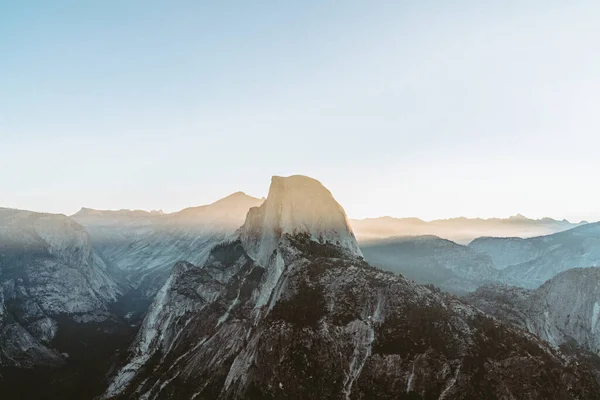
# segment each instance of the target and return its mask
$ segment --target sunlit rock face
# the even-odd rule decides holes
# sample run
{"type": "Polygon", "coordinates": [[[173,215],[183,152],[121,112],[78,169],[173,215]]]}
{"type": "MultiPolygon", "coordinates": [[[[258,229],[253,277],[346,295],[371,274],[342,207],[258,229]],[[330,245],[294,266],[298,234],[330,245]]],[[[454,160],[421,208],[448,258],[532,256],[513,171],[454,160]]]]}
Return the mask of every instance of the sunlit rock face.
{"type": "Polygon", "coordinates": [[[466,299],[487,313],[522,327],[535,334],[555,347],[565,344],[572,340],[585,349],[596,353],[600,352],[600,268],[575,268],[561,273],[548,281],[536,290],[529,290],[506,286],[490,286],[481,288],[466,299]]]}
{"type": "Polygon", "coordinates": [[[110,278],[105,263],[93,250],[88,234],[79,224],[62,215],[43,214],[9,209],[0,209],[0,340],[2,344],[0,352],[0,365],[24,367],[60,363],[60,356],[48,347],[59,328],[56,317],[63,314],[75,321],[102,321],[109,317],[108,306],[117,299],[120,292],[116,283],[110,278]]]}
{"type": "Polygon", "coordinates": [[[363,257],[343,209],[335,200],[330,192],[317,180],[303,176],[297,175],[285,178],[273,176],[267,199],[261,206],[250,210],[240,231],[240,239],[249,256],[266,269],[257,302],[258,307],[266,304],[272,291],[275,287],[285,266],[280,242],[285,235],[293,236],[299,234],[307,235],[314,242],[333,245],[349,257],[363,257]]]}
{"type": "Polygon", "coordinates": [[[343,249],[350,255],[361,257],[362,255],[343,209],[335,200],[330,192],[317,180],[303,176],[292,176],[287,178],[275,176],[272,180],[267,201],[260,207],[251,209],[241,230],[241,239],[249,253],[259,262],[265,264],[277,246],[279,239],[285,234],[294,235],[300,233],[309,235],[312,240],[321,243],[331,243],[343,249]]]}
{"type": "Polygon", "coordinates": [[[319,183],[309,178],[296,176],[288,178],[274,177],[267,201],[260,207],[252,209],[237,236],[212,248],[203,265],[179,263],[156,298],[125,363],[111,379],[104,398],[143,399],[181,398],[259,399],[302,398],[310,399],[411,398],[593,398],[600,395],[598,386],[586,368],[571,362],[526,331],[493,320],[456,298],[410,282],[399,276],[373,268],[363,260],[343,210],[319,183]]]}

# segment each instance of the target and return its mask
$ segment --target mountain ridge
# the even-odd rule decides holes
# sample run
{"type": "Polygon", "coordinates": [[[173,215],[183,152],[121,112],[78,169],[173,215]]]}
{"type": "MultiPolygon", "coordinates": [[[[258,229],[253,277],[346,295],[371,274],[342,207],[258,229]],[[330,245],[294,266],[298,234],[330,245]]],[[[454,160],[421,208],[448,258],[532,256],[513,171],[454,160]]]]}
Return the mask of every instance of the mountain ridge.
{"type": "Polygon", "coordinates": [[[566,220],[561,221],[549,218],[530,219],[519,214],[506,218],[472,218],[460,217],[427,221],[417,218],[403,218],[385,217],[358,219],[351,219],[351,223],[359,240],[363,242],[381,239],[386,237],[407,236],[419,236],[431,234],[462,244],[468,244],[473,240],[479,237],[489,236],[494,237],[531,237],[546,235],[584,225],[586,222],[572,223],[566,220]]]}
{"type": "Polygon", "coordinates": [[[69,215],[69,217],[81,217],[89,214],[108,215],[124,215],[147,216],[172,216],[182,212],[215,205],[227,204],[231,202],[248,201],[258,202],[265,199],[258,198],[248,195],[242,191],[238,191],[204,205],[192,206],[186,207],[180,210],[166,213],[159,209],[160,210],[127,209],[98,209],[86,207],[82,207],[80,210],[73,214],[69,215]]]}
{"type": "MultiPolygon", "coordinates": [[[[152,306],[127,360],[113,377],[104,398],[208,398],[223,399],[246,398],[266,399],[287,398],[450,398],[460,396],[471,398],[511,396],[519,398],[547,398],[557,395],[564,399],[600,396],[600,389],[589,372],[522,330],[494,321],[456,298],[410,282],[403,278],[369,266],[343,237],[337,239],[326,229],[320,231],[313,214],[286,224],[286,203],[297,208],[310,207],[311,196],[301,195],[297,200],[304,204],[288,203],[277,187],[263,205],[248,212],[246,227],[238,231],[238,236],[212,247],[206,261],[201,265],[180,262],[152,306]]],[[[347,226],[344,218],[332,220],[334,226],[347,226]]],[[[339,206],[331,196],[327,209],[339,206]]]]}

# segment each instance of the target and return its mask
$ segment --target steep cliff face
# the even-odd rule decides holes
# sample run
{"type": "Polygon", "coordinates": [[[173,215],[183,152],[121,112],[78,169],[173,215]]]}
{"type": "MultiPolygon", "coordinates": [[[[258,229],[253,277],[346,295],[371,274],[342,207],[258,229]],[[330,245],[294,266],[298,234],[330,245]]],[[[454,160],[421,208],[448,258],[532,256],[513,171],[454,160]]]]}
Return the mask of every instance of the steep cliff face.
{"type": "Polygon", "coordinates": [[[510,287],[493,286],[482,288],[466,298],[485,312],[524,328],[556,347],[567,343],[573,340],[583,348],[596,353],[600,352],[600,268],[576,268],[561,273],[548,281],[536,290],[527,290],[510,287]]]}
{"type": "Polygon", "coordinates": [[[10,308],[10,302],[8,307],[4,300],[3,290],[0,286],[0,367],[6,367],[29,368],[36,366],[54,366],[61,365],[63,361],[59,353],[48,346],[49,342],[54,336],[56,332],[57,326],[56,322],[42,313],[36,314],[29,313],[31,321],[30,323],[22,323],[13,317],[10,308]]]}
{"type": "Polygon", "coordinates": [[[600,396],[599,388],[586,368],[570,362],[541,341],[523,331],[487,318],[481,312],[457,299],[409,282],[401,277],[369,267],[362,258],[342,210],[331,196],[312,196],[296,188],[314,188],[316,181],[304,177],[274,178],[268,199],[261,208],[251,210],[237,238],[212,248],[206,262],[200,266],[180,262],[158,295],[130,352],[129,359],[111,380],[105,398],[159,399],[164,398],[257,398],[315,398],[591,398],[600,396]],[[309,204],[313,203],[328,212],[322,215],[309,204]]]}
{"type": "Polygon", "coordinates": [[[243,223],[250,208],[261,204],[263,200],[238,192],[209,205],[187,208],[176,213],[168,214],[126,210],[110,211],[83,209],[72,217],[86,228],[90,233],[94,247],[108,264],[114,273],[142,298],[151,300],[168,278],[175,263],[181,260],[199,264],[205,260],[211,247],[232,235],[243,223]]]}
{"type": "Polygon", "coordinates": [[[528,321],[528,329],[533,332],[539,332],[538,335],[554,345],[564,343],[573,338],[583,347],[594,352],[600,352],[600,268],[578,268],[563,272],[547,282],[534,292],[528,301],[530,305],[529,315],[536,316],[528,321]]]}
{"type": "Polygon", "coordinates": [[[303,176],[292,176],[286,178],[275,176],[272,180],[267,201],[260,207],[251,209],[241,230],[241,239],[244,245],[258,262],[266,263],[271,254],[277,247],[278,242],[282,235],[301,233],[308,234],[311,239],[319,243],[331,243],[345,250],[351,256],[362,256],[344,210],[335,200],[330,192],[319,181],[303,176]]]}
{"type": "Polygon", "coordinates": [[[65,216],[6,209],[0,209],[0,310],[0,339],[2,343],[0,354],[0,366],[30,367],[34,365],[60,363],[61,359],[56,352],[48,348],[59,328],[57,317],[63,315],[74,321],[102,321],[109,317],[108,305],[116,300],[119,290],[116,284],[108,275],[106,265],[93,250],[88,235],[82,227],[65,216]]]}
{"type": "Polygon", "coordinates": [[[274,176],[272,180],[267,199],[261,206],[250,210],[240,231],[239,236],[244,248],[257,263],[266,268],[256,306],[263,306],[268,300],[285,266],[279,247],[279,243],[284,235],[295,235],[299,233],[307,235],[317,243],[329,243],[340,249],[349,257],[363,257],[343,209],[335,200],[330,192],[319,181],[303,176],[280,177],[274,176]]]}

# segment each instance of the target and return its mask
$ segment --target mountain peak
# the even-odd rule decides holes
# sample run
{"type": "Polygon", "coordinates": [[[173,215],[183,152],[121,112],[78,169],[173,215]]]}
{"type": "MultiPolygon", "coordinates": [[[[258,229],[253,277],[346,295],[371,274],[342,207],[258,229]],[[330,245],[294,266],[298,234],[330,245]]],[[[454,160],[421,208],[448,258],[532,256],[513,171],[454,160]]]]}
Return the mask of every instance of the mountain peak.
{"type": "MultiPolygon", "coordinates": [[[[238,191],[222,198],[208,205],[211,206],[219,206],[221,205],[229,207],[234,206],[234,207],[239,206],[249,208],[261,203],[261,199],[256,198],[248,195],[242,191],[238,191]]],[[[191,208],[197,208],[196,206],[191,208]]]]}
{"type": "Polygon", "coordinates": [[[246,194],[245,192],[241,191],[237,191],[216,201],[216,202],[220,202],[228,200],[235,200],[246,199],[250,198],[251,199],[255,199],[255,198],[246,194]]]}
{"type": "Polygon", "coordinates": [[[81,209],[74,214],[72,215],[74,216],[87,215],[100,213],[100,211],[90,208],[85,207],[81,207],[81,209]]]}
{"type": "Polygon", "coordinates": [[[294,175],[289,177],[273,176],[268,196],[264,203],[259,207],[252,208],[247,215],[245,224],[241,229],[241,237],[250,253],[260,262],[265,263],[271,255],[281,237],[285,234],[307,234],[314,240],[322,243],[329,242],[339,246],[351,255],[362,256],[344,210],[333,197],[330,191],[315,179],[300,175],[294,175]]]}
{"type": "Polygon", "coordinates": [[[222,222],[225,220],[229,221],[235,225],[235,228],[239,227],[249,209],[261,204],[262,200],[248,195],[243,192],[238,191],[220,199],[210,204],[201,206],[189,207],[173,214],[179,218],[187,219],[191,222],[195,222],[196,218],[202,218],[215,219],[222,222]]]}
{"type": "Polygon", "coordinates": [[[509,217],[509,220],[527,220],[529,219],[525,216],[519,213],[517,214],[509,217]]]}

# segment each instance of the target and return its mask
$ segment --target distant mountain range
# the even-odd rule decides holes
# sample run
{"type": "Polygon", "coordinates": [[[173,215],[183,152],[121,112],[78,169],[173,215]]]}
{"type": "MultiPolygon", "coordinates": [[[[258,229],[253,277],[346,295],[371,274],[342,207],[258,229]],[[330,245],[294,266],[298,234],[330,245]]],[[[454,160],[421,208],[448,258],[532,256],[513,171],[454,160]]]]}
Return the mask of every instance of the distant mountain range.
{"type": "MultiPolygon", "coordinates": [[[[115,270],[137,291],[140,298],[150,300],[167,279],[174,263],[180,260],[186,260],[192,263],[201,263],[211,246],[223,240],[240,226],[249,210],[262,204],[265,200],[252,197],[240,191],[208,205],[187,208],[178,212],[166,214],[160,211],[122,210],[113,211],[84,208],[70,217],[85,227],[91,236],[94,247],[110,267],[115,270]]],[[[349,221],[369,261],[387,270],[402,273],[418,282],[435,284],[446,290],[458,293],[466,293],[486,283],[497,282],[499,274],[492,272],[494,268],[502,269],[482,253],[448,241],[438,241],[434,235],[450,238],[460,238],[459,242],[470,242],[476,235],[515,234],[524,237],[541,232],[545,233],[559,231],[580,225],[546,218],[535,220],[518,215],[507,219],[480,219],[458,218],[426,222],[416,218],[399,219],[387,217],[349,221]],[[420,257],[413,251],[407,248],[412,239],[387,238],[390,236],[409,236],[417,232],[426,234],[428,239],[421,238],[413,244],[424,257],[420,257]],[[393,251],[394,243],[400,247],[393,251]]],[[[503,253],[506,258],[513,253],[503,253]]],[[[518,254],[516,261],[522,260],[518,254]]]]}
{"type": "Polygon", "coordinates": [[[351,224],[359,241],[364,242],[388,237],[433,235],[462,244],[467,244],[476,238],[484,236],[499,237],[519,237],[523,238],[546,235],[565,230],[588,223],[587,222],[573,223],[566,220],[555,220],[551,218],[531,219],[519,214],[505,219],[496,218],[485,219],[460,217],[456,218],[435,220],[427,222],[417,218],[399,218],[387,217],[360,219],[352,219],[351,224]]]}
{"type": "Polygon", "coordinates": [[[590,223],[565,231],[549,235],[525,239],[517,238],[479,238],[469,244],[470,248],[482,254],[490,256],[497,268],[501,270],[501,275],[506,283],[529,288],[536,288],[563,271],[574,268],[583,268],[600,266],[600,223],[590,223]]]}
{"type": "Polygon", "coordinates": [[[464,294],[486,284],[493,283],[507,284],[527,288],[535,289],[561,272],[574,268],[583,268],[600,266],[600,223],[591,223],[549,235],[523,239],[512,237],[505,238],[483,237],[475,239],[467,246],[431,235],[425,236],[390,238],[366,241],[360,244],[367,261],[383,269],[402,274],[419,283],[429,283],[437,285],[444,290],[458,294],[464,294]]]}
{"type": "Polygon", "coordinates": [[[369,241],[361,243],[361,248],[366,260],[371,264],[385,270],[400,274],[419,283],[432,283],[439,287],[443,290],[459,294],[470,292],[487,283],[498,282],[500,274],[496,269],[491,258],[466,246],[431,235],[425,236],[391,238],[369,241]]]}
{"type": "MultiPolygon", "coordinates": [[[[564,269],[597,265],[600,260],[600,254],[596,254],[596,236],[588,237],[582,243],[579,239],[584,232],[594,233],[596,224],[573,223],[546,218],[536,220],[517,215],[506,219],[495,218],[485,219],[456,218],[426,222],[417,218],[395,218],[387,217],[349,221],[367,260],[384,269],[400,273],[421,283],[433,283],[448,291],[465,293],[490,282],[504,282],[526,287],[535,287],[564,269]],[[531,235],[557,231],[556,235],[526,238],[531,235]],[[573,233],[570,229],[585,224],[573,233]],[[580,236],[569,240],[578,231],[580,236]],[[503,237],[512,234],[519,237],[503,237]],[[470,242],[466,248],[463,243],[470,242]]],[[[202,263],[211,247],[232,235],[242,224],[249,210],[262,204],[266,200],[249,196],[242,192],[237,192],[208,205],[187,208],[177,212],[130,210],[98,210],[83,208],[69,218],[85,228],[95,251],[110,272],[126,291],[133,290],[138,301],[149,302],[166,281],[175,262],[183,260],[193,263],[202,263]]]]}
{"type": "Polygon", "coordinates": [[[248,196],[240,191],[208,205],[187,208],[178,212],[167,214],[156,212],[121,210],[117,211],[97,210],[84,208],[70,217],[86,228],[91,237],[94,247],[113,270],[145,299],[151,299],[166,281],[175,262],[182,260],[199,263],[206,257],[211,246],[223,240],[241,226],[250,208],[261,205],[264,200],[248,196]]]}
{"type": "Polygon", "coordinates": [[[103,395],[106,399],[215,398],[465,398],[600,398],[600,366],[593,357],[599,346],[597,271],[572,267],[592,267],[600,263],[600,223],[582,225],[548,219],[531,220],[521,216],[487,220],[461,218],[441,221],[384,218],[351,222],[325,186],[307,176],[273,177],[267,199],[258,199],[239,192],[211,204],[166,214],[160,211],[82,209],[71,217],[0,208],[0,396],[8,398],[91,399],[103,395]],[[556,349],[574,340],[579,348],[566,354],[556,349]],[[434,286],[459,294],[472,293],[465,298],[475,306],[434,286]],[[555,232],[548,235],[526,238],[539,230],[555,232]],[[487,237],[500,232],[523,237],[487,237]],[[406,236],[417,229],[429,235],[406,236]],[[364,239],[358,243],[353,225],[364,239]],[[456,238],[460,243],[430,233],[456,238]]]}

